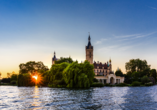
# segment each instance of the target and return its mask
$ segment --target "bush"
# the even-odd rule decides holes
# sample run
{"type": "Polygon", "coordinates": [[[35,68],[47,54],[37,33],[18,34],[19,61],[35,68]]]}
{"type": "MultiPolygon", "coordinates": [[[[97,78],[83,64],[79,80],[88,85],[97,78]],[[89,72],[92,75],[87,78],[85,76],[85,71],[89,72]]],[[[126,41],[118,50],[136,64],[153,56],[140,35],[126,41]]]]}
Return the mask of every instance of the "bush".
{"type": "Polygon", "coordinates": [[[104,84],[100,83],[94,83],[90,86],[93,87],[104,87],[104,84]]]}
{"type": "Polygon", "coordinates": [[[150,80],[147,76],[143,76],[141,79],[141,82],[144,84],[150,82],[150,80]]]}
{"type": "Polygon", "coordinates": [[[93,82],[97,82],[99,81],[95,78],[94,77],[93,82]]]}
{"type": "Polygon", "coordinates": [[[58,85],[66,85],[65,81],[64,80],[64,79],[60,80],[55,80],[53,83],[53,84],[58,85]]]}
{"type": "Polygon", "coordinates": [[[106,83],[105,86],[112,86],[110,84],[106,83]]]}
{"type": "Polygon", "coordinates": [[[11,80],[11,84],[15,85],[16,83],[17,85],[17,81],[13,80],[12,82],[11,80]]]}
{"type": "Polygon", "coordinates": [[[120,83],[115,86],[117,86],[121,87],[128,86],[126,83],[120,83]]]}
{"type": "Polygon", "coordinates": [[[18,77],[18,86],[35,86],[35,83],[36,82],[32,81],[36,79],[32,79],[31,75],[28,73],[23,74],[25,73],[21,74],[19,74],[18,77]]]}
{"type": "Polygon", "coordinates": [[[154,84],[151,82],[147,83],[145,83],[145,86],[152,86],[154,84]]]}
{"type": "Polygon", "coordinates": [[[135,86],[140,86],[141,84],[141,82],[135,81],[130,85],[135,86]]]}
{"type": "Polygon", "coordinates": [[[48,87],[57,88],[67,87],[65,86],[67,85],[58,85],[52,84],[48,84],[48,87]]]}

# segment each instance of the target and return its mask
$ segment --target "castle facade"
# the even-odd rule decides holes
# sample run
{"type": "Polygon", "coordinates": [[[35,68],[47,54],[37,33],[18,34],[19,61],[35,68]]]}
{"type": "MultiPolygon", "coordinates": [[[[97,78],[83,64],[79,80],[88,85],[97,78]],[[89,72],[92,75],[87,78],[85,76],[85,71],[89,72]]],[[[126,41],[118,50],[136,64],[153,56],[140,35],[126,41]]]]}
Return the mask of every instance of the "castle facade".
{"type": "MultiPolygon", "coordinates": [[[[114,84],[123,83],[124,81],[124,77],[116,76],[112,70],[112,65],[111,60],[110,58],[109,62],[105,63],[97,62],[94,61],[93,63],[93,58],[94,58],[93,56],[94,48],[91,43],[91,39],[89,34],[88,41],[88,43],[86,47],[85,46],[86,60],[87,60],[91,63],[89,64],[93,64],[94,65],[94,69],[95,77],[99,82],[104,84],[107,83],[114,84]]],[[[56,58],[56,55],[54,51],[54,57],[52,59],[52,65],[56,63],[54,62],[60,59],[56,58]]]]}
{"type": "Polygon", "coordinates": [[[104,64],[100,62],[99,64],[99,62],[95,62],[95,60],[93,63],[93,55],[94,49],[92,45],[91,46],[91,41],[90,34],[88,38],[88,43],[86,47],[85,46],[86,56],[86,60],[87,60],[91,63],[89,64],[93,64],[94,65],[94,69],[95,77],[99,82],[104,84],[107,83],[113,84],[118,83],[116,84],[121,83],[125,82],[124,81],[124,77],[116,76],[112,70],[111,58],[109,61],[110,62],[104,63],[104,64]]]}

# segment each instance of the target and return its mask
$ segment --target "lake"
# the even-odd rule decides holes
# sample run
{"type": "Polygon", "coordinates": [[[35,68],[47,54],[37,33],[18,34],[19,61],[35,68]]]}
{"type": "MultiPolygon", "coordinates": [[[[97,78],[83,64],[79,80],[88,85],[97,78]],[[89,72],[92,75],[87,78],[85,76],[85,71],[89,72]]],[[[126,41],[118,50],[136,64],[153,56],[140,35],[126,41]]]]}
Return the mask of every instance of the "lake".
{"type": "Polygon", "coordinates": [[[84,89],[78,89],[56,88],[52,88],[44,87],[40,88],[36,87],[27,87],[5,86],[0,86],[0,110],[6,110],[25,109],[35,110],[38,109],[48,109],[67,110],[71,109],[74,110],[95,109],[101,110],[114,109],[120,109],[118,110],[125,109],[140,109],[150,110],[157,109],[157,86],[155,85],[156,86],[146,87],[108,87],[84,89]]]}

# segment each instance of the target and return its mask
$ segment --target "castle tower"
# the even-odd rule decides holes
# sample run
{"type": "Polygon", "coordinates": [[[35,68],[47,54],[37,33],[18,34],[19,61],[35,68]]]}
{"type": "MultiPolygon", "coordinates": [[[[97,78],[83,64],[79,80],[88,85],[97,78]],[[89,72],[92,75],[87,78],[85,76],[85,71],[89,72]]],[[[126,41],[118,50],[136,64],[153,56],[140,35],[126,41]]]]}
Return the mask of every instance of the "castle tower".
{"type": "Polygon", "coordinates": [[[55,54],[56,54],[54,51],[54,57],[52,59],[52,65],[56,63],[55,62],[57,59],[55,54]]]}
{"type": "Polygon", "coordinates": [[[93,64],[93,46],[91,44],[90,39],[91,39],[89,34],[88,41],[88,46],[87,44],[85,51],[86,49],[86,60],[87,60],[91,63],[89,64],[93,64]]]}

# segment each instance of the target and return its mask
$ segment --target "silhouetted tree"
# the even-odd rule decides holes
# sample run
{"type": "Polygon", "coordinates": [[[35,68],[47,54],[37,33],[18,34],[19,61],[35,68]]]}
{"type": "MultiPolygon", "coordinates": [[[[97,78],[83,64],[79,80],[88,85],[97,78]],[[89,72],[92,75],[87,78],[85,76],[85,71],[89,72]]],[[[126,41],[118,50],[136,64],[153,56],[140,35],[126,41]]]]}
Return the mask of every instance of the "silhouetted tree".
{"type": "Polygon", "coordinates": [[[11,73],[7,73],[7,77],[10,78],[11,77],[11,73]]]}
{"type": "Polygon", "coordinates": [[[150,72],[150,77],[153,77],[155,80],[156,81],[157,74],[156,69],[152,69],[150,72]]]}
{"type": "Polygon", "coordinates": [[[117,76],[123,76],[123,74],[121,70],[120,69],[116,71],[115,74],[117,76]]]}
{"type": "Polygon", "coordinates": [[[46,66],[41,62],[30,61],[25,64],[23,64],[23,63],[19,65],[20,70],[20,74],[27,73],[31,73],[31,74],[37,71],[41,71],[41,70],[45,71],[49,70],[47,66],[46,66]]]}

